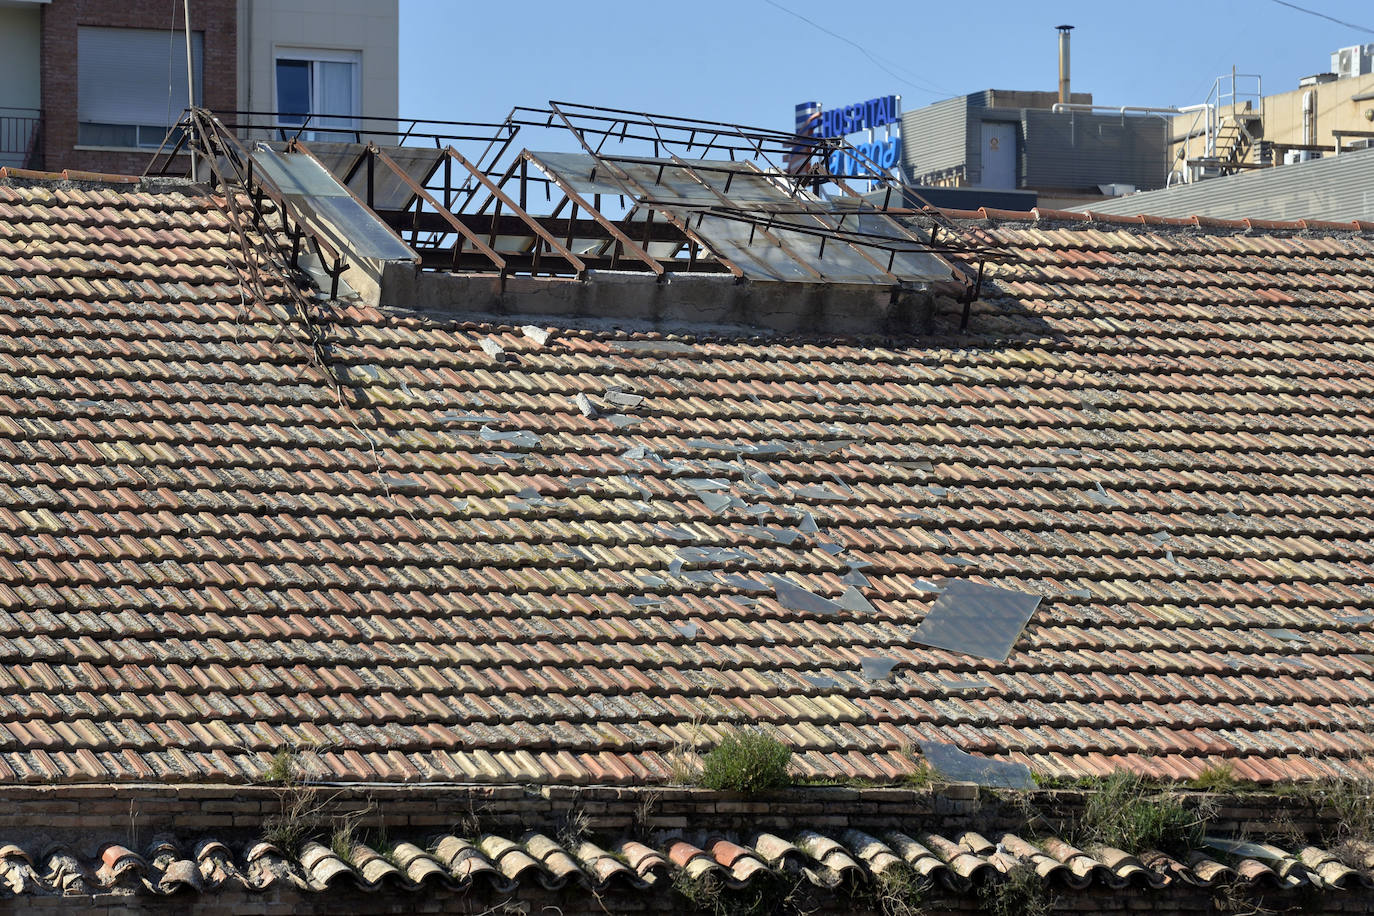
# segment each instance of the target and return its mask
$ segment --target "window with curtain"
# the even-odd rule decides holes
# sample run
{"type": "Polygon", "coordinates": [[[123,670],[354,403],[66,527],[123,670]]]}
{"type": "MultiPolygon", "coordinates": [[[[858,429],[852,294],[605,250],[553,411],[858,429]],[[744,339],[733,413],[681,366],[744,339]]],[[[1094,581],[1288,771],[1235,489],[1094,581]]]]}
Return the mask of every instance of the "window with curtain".
{"type": "MultiPolygon", "coordinates": [[[[188,105],[185,32],[120,28],[82,27],[78,28],[78,143],[82,145],[126,147],[157,147],[188,105]]],[[[203,32],[192,31],[192,64],[196,106],[202,104],[203,72],[203,32]]]]}
{"type": "Polygon", "coordinates": [[[278,123],[283,126],[307,125],[306,137],[345,140],[350,138],[334,132],[339,129],[356,131],[360,114],[360,95],[359,86],[360,54],[356,52],[309,49],[278,48],[275,68],[278,123]]]}

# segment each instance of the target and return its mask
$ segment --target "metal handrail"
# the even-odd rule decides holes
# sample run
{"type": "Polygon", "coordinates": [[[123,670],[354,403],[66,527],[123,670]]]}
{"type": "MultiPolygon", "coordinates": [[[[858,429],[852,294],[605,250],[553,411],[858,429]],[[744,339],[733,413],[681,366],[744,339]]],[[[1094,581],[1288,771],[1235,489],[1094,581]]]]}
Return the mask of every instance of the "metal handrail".
{"type": "Polygon", "coordinates": [[[1175,185],[1175,175],[1183,184],[1197,179],[1190,165],[1189,144],[1195,137],[1204,136],[1203,159],[1214,159],[1218,156],[1217,144],[1224,116],[1223,111],[1229,108],[1233,115],[1242,101],[1248,106],[1253,102],[1257,102],[1262,113],[1263,100],[1261,75],[1239,73],[1233,68],[1231,73],[1216,78],[1203,103],[1179,108],[1180,113],[1197,111],[1179,143],[1179,150],[1174,157],[1165,186],[1175,185]],[[1254,92],[1242,91],[1239,87],[1241,80],[1254,80],[1254,92]]]}

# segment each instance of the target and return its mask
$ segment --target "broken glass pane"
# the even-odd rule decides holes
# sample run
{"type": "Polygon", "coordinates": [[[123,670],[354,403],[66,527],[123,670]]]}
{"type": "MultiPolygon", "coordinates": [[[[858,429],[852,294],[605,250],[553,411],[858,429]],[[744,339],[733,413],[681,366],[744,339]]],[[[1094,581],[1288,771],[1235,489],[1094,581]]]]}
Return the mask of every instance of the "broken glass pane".
{"type": "Polygon", "coordinates": [[[687,563],[726,563],[743,561],[749,559],[749,555],[738,549],[718,547],[686,547],[677,550],[677,557],[687,563]]]}
{"type": "Polygon", "coordinates": [[[730,487],[730,481],[721,479],[686,478],[681,480],[682,485],[697,491],[707,491],[727,489],[730,487]]]}
{"type": "Polygon", "coordinates": [[[840,608],[836,603],[775,575],[771,579],[776,598],[784,608],[800,611],[827,614],[836,614],[840,608]]]}
{"type": "Polygon", "coordinates": [[[536,435],[525,430],[509,431],[502,431],[489,426],[483,426],[480,431],[481,438],[486,441],[508,442],[515,446],[534,448],[540,444],[540,438],[536,435]]]}
{"type": "Polygon", "coordinates": [[[947,583],[926,617],[915,629],[911,638],[926,645],[1004,662],[1012,647],[1040,603],[1040,596],[958,580],[947,583]]]}
{"type": "Polygon", "coordinates": [[[810,512],[803,512],[801,515],[801,522],[799,526],[800,531],[807,534],[814,534],[819,532],[819,528],[814,518],[810,512]]]}
{"type": "Polygon", "coordinates": [[[640,355],[655,353],[688,354],[696,352],[692,346],[681,342],[664,340],[622,340],[611,343],[611,349],[640,355]]]}
{"type": "Polygon", "coordinates": [[[770,590],[770,586],[760,580],[736,574],[725,574],[718,576],[721,582],[730,587],[746,591],[766,592],[770,590]]]}
{"type": "Polygon", "coordinates": [[[681,572],[681,577],[690,581],[710,585],[722,584],[720,579],[712,572],[704,570],[689,570],[681,572]]]}
{"type": "Polygon", "coordinates": [[[771,527],[750,526],[741,530],[743,534],[789,546],[803,536],[796,530],[771,527]]]}
{"type": "Polygon", "coordinates": [[[701,630],[698,625],[694,623],[688,624],[675,626],[674,629],[688,640],[695,639],[701,630]]]}
{"type": "Polygon", "coordinates": [[[819,542],[816,546],[829,555],[833,556],[843,552],[845,548],[841,545],[829,542],[819,542]]]}
{"type": "Polygon", "coordinates": [[[971,755],[952,745],[942,743],[922,741],[920,745],[923,757],[940,775],[951,781],[968,783],[995,788],[1018,789],[1032,789],[1036,786],[1028,768],[1022,764],[971,755]]]}
{"type": "Polygon", "coordinates": [[[841,608],[859,613],[877,613],[875,609],[864,595],[856,587],[849,587],[836,602],[841,608]]]}
{"type": "Polygon", "coordinates": [[[840,686],[838,681],[831,677],[822,675],[818,676],[807,675],[803,678],[813,685],[819,688],[834,688],[840,686]]]}
{"type": "Polygon", "coordinates": [[[871,582],[864,574],[857,569],[852,569],[843,575],[840,580],[843,584],[859,588],[866,588],[871,587],[871,582]]]}
{"type": "Polygon", "coordinates": [[[718,514],[728,508],[735,507],[742,507],[746,505],[742,500],[725,494],[710,492],[702,492],[697,494],[702,503],[713,513],[718,514]]]}
{"type": "Polygon", "coordinates": [[[887,679],[899,662],[896,658],[882,656],[869,656],[861,658],[861,673],[865,679],[874,681],[887,679]]]}
{"type": "Polygon", "coordinates": [[[445,423],[474,424],[482,424],[486,425],[493,424],[500,422],[497,418],[485,415],[466,413],[445,413],[438,418],[445,423]]]}
{"type": "Polygon", "coordinates": [[[847,497],[823,485],[812,485],[797,489],[795,495],[799,498],[823,501],[844,501],[847,497]]]}
{"type": "Polygon", "coordinates": [[[612,414],[607,417],[614,427],[623,429],[633,425],[641,424],[646,419],[642,417],[629,416],[622,414],[612,414]]]}

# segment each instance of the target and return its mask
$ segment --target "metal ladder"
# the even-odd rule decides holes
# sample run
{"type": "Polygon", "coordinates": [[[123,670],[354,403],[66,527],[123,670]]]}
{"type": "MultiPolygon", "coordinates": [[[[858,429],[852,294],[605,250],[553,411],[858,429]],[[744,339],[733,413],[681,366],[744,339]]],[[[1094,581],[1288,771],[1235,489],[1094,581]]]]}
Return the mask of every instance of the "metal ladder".
{"type": "Polygon", "coordinates": [[[1262,125],[1263,105],[1261,78],[1260,74],[1240,74],[1233,67],[1231,73],[1216,77],[1204,103],[1187,109],[1195,112],[1193,120],[1181,138],[1174,140],[1180,145],[1174,157],[1167,183],[1171,185],[1231,174],[1251,167],[1246,161],[1257,139],[1253,126],[1262,125]],[[1201,156],[1191,156],[1195,139],[1203,138],[1201,156]]]}

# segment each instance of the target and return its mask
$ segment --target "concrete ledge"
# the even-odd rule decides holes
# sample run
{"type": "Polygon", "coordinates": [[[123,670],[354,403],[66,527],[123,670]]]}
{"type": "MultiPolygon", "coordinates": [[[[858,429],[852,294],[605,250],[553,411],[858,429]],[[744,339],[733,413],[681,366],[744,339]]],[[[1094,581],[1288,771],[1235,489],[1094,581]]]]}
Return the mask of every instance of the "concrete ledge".
{"type": "Polygon", "coordinates": [[[881,333],[918,333],[928,330],[933,317],[937,284],[882,285],[751,281],[718,274],[668,274],[661,278],[642,273],[590,271],[586,279],[499,276],[492,274],[448,274],[418,271],[397,263],[383,271],[375,304],[449,315],[465,313],[502,316],[532,316],[632,320],[657,325],[705,324],[750,326],[786,333],[857,335],[881,333]]]}

